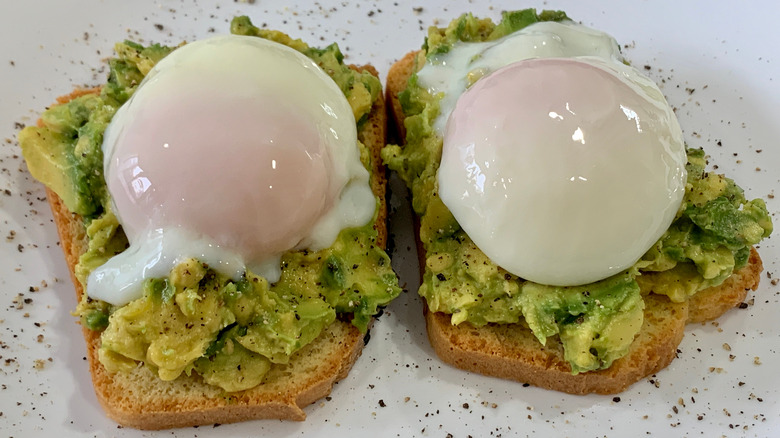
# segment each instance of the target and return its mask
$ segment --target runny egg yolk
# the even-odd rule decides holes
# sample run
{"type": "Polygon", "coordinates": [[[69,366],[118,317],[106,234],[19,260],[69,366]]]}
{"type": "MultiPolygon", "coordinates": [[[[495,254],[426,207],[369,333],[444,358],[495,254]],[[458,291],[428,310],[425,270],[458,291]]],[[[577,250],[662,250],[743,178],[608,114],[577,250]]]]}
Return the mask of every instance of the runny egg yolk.
{"type": "Polygon", "coordinates": [[[182,46],[155,65],[133,95],[116,113],[103,138],[105,176],[114,209],[131,247],[92,272],[87,283],[87,295],[119,306],[141,296],[143,279],[165,277],[177,263],[192,257],[237,280],[248,268],[274,282],[280,278],[280,256],[287,251],[306,248],[316,250],[330,246],[343,228],[366,225],[374,215],[376,201],[368,183],[369,175],[360,160],[354,115],[341,89],[313,61],[291,48],[259,38],[229,35],[199,41],[182,46]]]}

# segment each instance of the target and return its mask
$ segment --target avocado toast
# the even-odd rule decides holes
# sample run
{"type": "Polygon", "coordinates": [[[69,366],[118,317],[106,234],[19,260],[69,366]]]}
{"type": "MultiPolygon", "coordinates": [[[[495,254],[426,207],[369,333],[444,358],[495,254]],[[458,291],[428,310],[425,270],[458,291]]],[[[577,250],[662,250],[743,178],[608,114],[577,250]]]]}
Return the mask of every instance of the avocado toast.
{"type": "Polygon", "coordinates": [[[38,127],[29,127],[20,134],[20,142],[32,173],[49,186],[46,190],[80,303],[77,312],[81,318],[96,395],[109,416],[123,425],[146,430],[266,418],[304,420],[303,407],[328,394],[335,382],[345,377],[361,351],[373,316],[401,291],[383,248],[387,241],[384,168],[378,154],[385,141],[386,115],[380,83],[372,66],[347,68],[336,44],[323,49],[312,48],[279,32],[257,29],[246,17],[235,18],[231,26],[232,33],[276,41],[310,56],[331,75],[354,106],[363,165],[371,172],[370,183],[377,205],[373,222],[361,227],[344,230],[332,246],[320,251],[293,251],[285,255],[282,279],[270,286],[264,278],[249,273],[236,282],[191,259],[176,266],[168,277],[145,281],[143,298],[119,307],[88,298],[84,292],[88,272],[128,246],[111,208],[102,179],[101,138],[115,109],[131,95],[149,68],[176,48],[154,45],[147,48],[128,41],[117,45],[118,57],[110,60],[111,74],[107,84],[97,89],[75,91],[42,115],[38,127]],[[155,351],[182,353],[155,358],[155,351]],[[243,343],[266,351],[266,355],[248,349],[243,343]],[[195,351],[195,360],[177,360],[195,351]]]}
{"type": "Polygon", "coordinates": [[[757,288],[762,265],[757,252],[750,247],[771,232],[771,221],[761,200],[747,201],[731,180],[705,171],[706,159],[702,150],[688,150],[688,188],[678,220],[627,276],[577,288],[550,288],[525,281],[494,265],[469,239],[437,196],[435,178],[443,140],[430,129],[438,112],[438,100],[419,85],[415,73],[438,54],[447,54],[457,42],[493,41],[538,21],[568,20],[562,12],[525,10],[505,13],[499,25],[464,14],[445,29],[431,28],[422,51],[409,53],[391,68],[387,82],[388,102],[403,145],[386,147],[382,155],[390,168],[397,171],[411,189],[413,207],[419,216],[417,237],[428,335],[436,353],[446,362],[464,369],[575,394],[620,392],[633,383],[667,366],[675,356],[686,323],[712,319],[742,302],[749,290],[757,288]],[[723,266],[707,273],[699,255],[684,255],[686,248],[724,253],[723,266]],[[690,218],[706,210],[713,211],[718,203],[731,213],[702,220],[704,215],[690,218]],[[593,325],[603,327],[628,325],[634,329],[608,334],[593,329],[593,325]],[[719,221],[731,224],[716,230],[711,225],[719,221]],[[626,324],[612,324],[613,318],[622,318],[626,324]],[[526,308],[535,312],[530,325],[526,308]],[[539,320],[553,323],[542,327],[539,320]],[[674,242],[686,241],[675,248],[674,242]],[[553,302],[549,307],[538,303],[553,302]]]}

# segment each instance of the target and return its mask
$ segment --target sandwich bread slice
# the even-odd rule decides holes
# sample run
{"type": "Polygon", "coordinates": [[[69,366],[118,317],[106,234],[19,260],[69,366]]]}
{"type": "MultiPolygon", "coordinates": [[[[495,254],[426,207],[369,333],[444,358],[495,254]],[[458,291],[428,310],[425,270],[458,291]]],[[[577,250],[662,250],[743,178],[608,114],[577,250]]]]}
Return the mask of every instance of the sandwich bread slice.
{"type": "MultiPolygon", "coordinates": [[[[80,272],[93,251],[89,242],[97,237],[87,229],[102,216],[84,216],[72,211],[52,187],[47,187],[47,196],[80,304],[79,309],[95,393],[108,416],[123,426],[141,429],[161,429],[262,419],[305,420],[305,406],[329,394],[335,382],[345,378],[367,342],[372,316],[400,292],[384,250],[387,241],[385,188],[386,184],[385,170],[379,154],[385,143],[387,114],[376,70],[368,65],[347,70],[335,68],[328,73],[342,76],[342,90],[362,106],[357,115],[358,139],[364,152],[361,160],[370,173],[369,183],[377,204],[373,221],[355,232],[357,237],[336,240],[338,245],[346,245],[352,252],[378,258],[365,264],[380,267],[359,272],[381,291],[371,296],[356,293],[348,306],[337,300],[332,306],[331,315],[314,339],[302,346],[295,339],[289,340],[295,347],[291,354],[267,366],[268,360],[260,357],[261,372],[256,376],[242,374],[242,367],[253,369],[254,364],[228,361],[225,380],[207,381],[199,364],[191,365],[174,378],[161,378],[162,373],[153,363],[119,357],[112,350],[106,351],[103,336],[121,306],[111,306],[86,296],[84,277],[80,272]],[[236,389],[231,381],[245,378],[259,380],[259,383],[236,389]],[[355,309],[359,306],[364,306],[361,315],[355,309]]],[[[96,96],[106,96],[106,87],[125,90],[133,87],[128,79],[135,79],[144,68],[140,64],[159,61],[160,57],[153,54],[162,46],[143,47],[128,42],[117,45],[120,57],[111,61],[112,77],[104,87],[76,91],[59,99],[55,107],[67,108],[68,103],[96,96]]],[[[51,181],[51,166],[41,165],[40,160],[60,160],[40,138],[56,136],[56,118],[44,115],[36,128],[30,128],[20,135],[20,142],[34,176],[47,182],[51,181]]],[[[322,49],[311,49],[299,40],[293,40],[282,33],[257,29],[246,17],[238,17],[233,21],[232,32],[273,40],[305,53],[319,53],[341,67],[341,54],[335,45],[322,49]]],[[[229,347],[239,349],[239,337],[227,338],[232,326],[226,326],[210,340],[201,362],[214,361],[229,347]]],[[[348,282],[351,277],[338,271],[342,267],[335,258],[336,267],[326,263],[320,282],[327,282],[326,275],[340,275],[341,282],[348,282]]],[[[332,285],[346,290],[362,288],[363,283],[332,285]]],[[[303,257],[316,257],[318,253],[303,250],[303,257]]],[[[56,174],[54,178],[68,179],[69,175],[56,174]]],[[[201,300],[207,294],[200,290],[201,300]]],[[[63,195],[73,197],[68,190],[63,195]]],[[[105,248],[113,248],[110,241],[105,248]]]]}
{"type": "MultiPolygon", "coordinates": [[[[385,84],[391,125],[397,129],[400,146],[389,145],[382,154],[389,168],[400,173],[412,192],[412,204],[418,216],[415,233],[417,240],[424,300],[428,337],[436,353],[443,361],[461,369],[573,394],[613,394],[621,392],[634,383],[665,368],[675,358],[686,324],[710,320],[743,303],[748,292],[757,289],[763,266],[757,251],[749,244],[743,251],[744,263],[720,283],[681,297],[670,292],[681,280],[674,270],[667,272],[643,272],[636,277],[643,304],[641,324],[627,351],[607,367],[585,371],[575,370],[567,355],[559,335],[548,336],[543,344],[523,316],[515,323],[499,323],[481,320],[474,323],[455,316],[468,308],[468,303],[459,308],[464,299],[455,289],[466,289],[474,274],[462,274],[458,268],[439,269],[437,260],[431,258],[429,251],[433,241],[443,234],[453,234],[448,248],[462,248],[473,243],[464,242],[463,235],[455,233],[459,228],[437,198],[437,183],[433,182],[441,155],[441,137],[436,138],[433,119],[438,115],[438,106],[447,96],[419,96],[421,86],[416,73],[427,65],[437,65],[439,58],[473,42],[493,41],[539,21],[564,21],[568,18],[562,12],[525,10],[503,13],[502,22],[497,24],[465,14],[445,28],[431,27],[422,50],[408,53],[391,67],[385,84]],[[448,295],[449,290],[440,286],[455,276],[461,283],[453,283],[451,300],[437,298],[438,310],[431,310],[427,298],[434,290],[436,297],[448,295]],[[436,225],[423,236],[420,223],[427,221],[436,225]]],[[[458,258],[454,249],[446,258],[455,258],[450,266],[480,262],[480,251],[469,250],[469,259],[458,258]]],[[[764,208],[759,220],[758,235],[767,236],[772,225],[764,208]]],[[[509,283],[523,281],[498,268],[496,274],[509,283]]],[[[703,168],[704,156],[700,152],[689,152],[689,160],[696,160],[703,168]]],[[[481,293],[472,298],[475,302],[483,297],[481,293]]],[[[487,280],[479,279],[485,284],[495,284],[487,280]]]]}

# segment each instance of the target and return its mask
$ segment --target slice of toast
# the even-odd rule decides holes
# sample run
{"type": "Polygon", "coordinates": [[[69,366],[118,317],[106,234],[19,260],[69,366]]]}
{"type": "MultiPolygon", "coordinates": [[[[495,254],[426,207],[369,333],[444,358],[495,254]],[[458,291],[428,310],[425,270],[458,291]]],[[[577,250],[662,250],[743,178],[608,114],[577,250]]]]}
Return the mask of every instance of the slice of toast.
{"type": "MultiPolygon", "coordinates": [[[[124,426],[142,429],[158,429],[262,419],[305,420],[304,407],[329,394],[335,382],[345,378],[364,346],[364,335],[350,323],[336,319],[317,339],[294,354],[287,365],[274,365],[260,386],[247,390],[230,393],[205,383],[195,373],[190,377],[183,375],[172,381],[163,381],[145,366],[139,366],[130,373],[109,373],[98,360],[101,334],[83,327],[90,370],[96,395],[108,416],[124,426]]],[[[385,196],[386,172],[379,155],[386,138],[387,115],[384,99],[381,94],[372,108],[369,118],[359,127],[358,138],[370,149],[372,167],[371,188],[381,201],[374,228],[378,231],[377,244],[384,249],[387,240],[386,217],[387,213],[385,196]]],[[[84,293],[81,283],[75,278],[75,264],[87,248],[86,233],[81,218],[69,212],[59,197],[47,188],[48,198],[78,298],[84,293]]],[[[60,99],[61,103],[98,89],[77,91],[60,99]]],[[[359,71],[368,71],[378,77],[376,70],[370,66],[352,67],[359,71]]]]}
{"type": "MultiPolygon", "coordinates": [[[[480,328],[467,323],[452,325],[450,315],[424,309],[429,339],[437,355],[445,362],[462,369],[488,375],[517,381],[573,394],[614,394],[624,390],[634,383],[666,367],[676,355],[676,349],[683,337],[686,323],[700,322],[715,318],[743,302],[748,290],[756,290],[763,267],[757,251],[752,249],[748,265],[734,274],[721,285],[701,291],[685,303],[673,303],[664,296],[650,294],[645,297],[644,322],[628,353],[607,369],[573,375],[569,364],[564,360],[562,344],[557,337],[549,338],[543,347],[527,327],[521,324],[490,324],[480,328]]],[[[398,139],[405,139],[404,116],[397,94],[406,88],[408,79],[414,72],[416,58],[419,52],[410,52],[391,67],[386,82],[386,89],[390,118],[398,132],[398,139]]],[[[425,265],[425,251],[419,239],[419,222],[415,231],[422,276],[425,265]]]]}

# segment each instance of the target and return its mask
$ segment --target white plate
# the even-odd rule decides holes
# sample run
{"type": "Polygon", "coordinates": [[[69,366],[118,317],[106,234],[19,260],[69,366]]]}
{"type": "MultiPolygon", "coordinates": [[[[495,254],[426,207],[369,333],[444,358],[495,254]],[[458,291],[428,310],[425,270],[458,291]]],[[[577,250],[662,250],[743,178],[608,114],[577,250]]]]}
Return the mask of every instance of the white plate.
{"type": "MultiPolygon", "coordinates": [[[[91,389],[80,330],[70,312],[75,306],[75,298],[41,186],[28,176],[16,143],[17,124],[32,124],[44,107],[76,86],[100,84],[107,73],[101,60],[111,55],[113,43],[125,38],[170,44],[228,31],[228,18],[240,13],[318,46],[337,41],[351,63],[373,63],[384,76],[393,60],[420,47],[428,24],[444,24],[464,11],[496,18],[501,10],[533,5],[514,2],[392,2],[328,1],[285,7],[282,2],[202,0],[158,1],[60,0],[3,1],[0,9],[0,205],[0,428],[5,436],[245,436],[249,435],[362,436],[599,436],[776,436],[780,428],[779,289],[768,277],[777,270],[778,250],[775,236],[760,246],[766,270],[752,306],[730,312],[715,323],[690,326],[679,349],[679,358],[653,378],[640,381],[620,396],[572,396],[463,372],[441,363],[428,346],[416,290],[418,282],[404,186],[393,183],[391,234],[395,240],[394,262],[408,291],[395,301],[372,330],[371,340],[349,376],[335,387],[331,397],[306,408],[308,419],[302,423],[266,421],[152,433],[120,428],[106,419],[91,389]]],[[[777,8],[771,1],[738,10],[731,2],[602,2],[588,7],[577,0],[538,2],[537,7],[565,9],[573,18],[613,34],[625,47],[625,54],[636,66],[648,66],[677,110],[688,144],[705,147],[716,165],[745,188],[749,196],[764,198],[774,216],[780,206],[774,197],[780,173],[780,127],[776,115],[780,99],[780,39],[776,25],[777,8]]]]}

